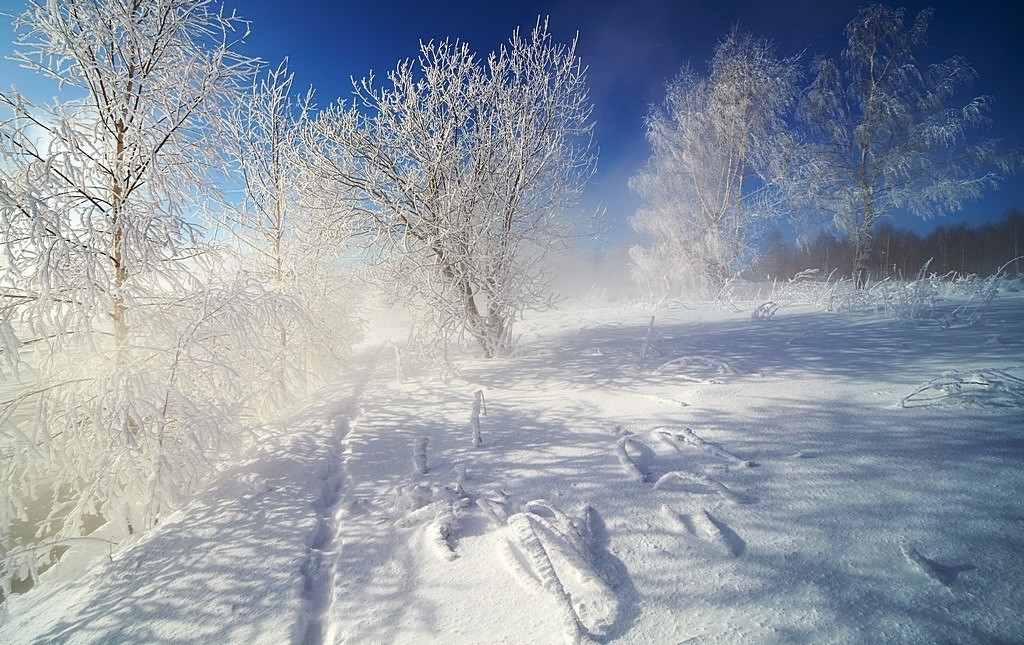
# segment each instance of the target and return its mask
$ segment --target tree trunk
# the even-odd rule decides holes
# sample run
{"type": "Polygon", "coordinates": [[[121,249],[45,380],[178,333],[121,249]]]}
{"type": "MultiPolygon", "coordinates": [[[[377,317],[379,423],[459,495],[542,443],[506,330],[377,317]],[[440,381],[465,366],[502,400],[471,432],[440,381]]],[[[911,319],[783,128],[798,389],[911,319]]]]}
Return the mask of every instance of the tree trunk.
{"type": "Polygon", "coordinates": [[[872,241],[870,224],[866,224],[862,229],[858,231],[855,242],[855,258],[853,270],[853,279],[857,288],[862,288],[866,285],[868,276],[868,265],[872,251],[872,241]]]}
{"type": "Polygon", "coordinates": [[[124,127],[120,122],[116,124],[116,155],[114,164],[111,206],[112,250],[114,273],[113,299],[111,315],[114,327],[115,350],[118,354],[118,361],[122,361],[121,350],[127,339],[128,329],[125,317],[126,311],[123,290],[127,275],[123,250],[124,245],[122,203],[124,198],[120,175],[121,163],[124,153],[124,127]]]}
{"type": "Polygon", "coordinates": [[[481,315],[477,306],[473,295],[471,286],[468,281],[463,281],[460,286],[463,295],[464,305],[466,313],[467,323],[469,330],[483,351],[485,358],[493,358],[494,354],[494,349],[490,335],[487,328],[486,322],[481,315]]]}

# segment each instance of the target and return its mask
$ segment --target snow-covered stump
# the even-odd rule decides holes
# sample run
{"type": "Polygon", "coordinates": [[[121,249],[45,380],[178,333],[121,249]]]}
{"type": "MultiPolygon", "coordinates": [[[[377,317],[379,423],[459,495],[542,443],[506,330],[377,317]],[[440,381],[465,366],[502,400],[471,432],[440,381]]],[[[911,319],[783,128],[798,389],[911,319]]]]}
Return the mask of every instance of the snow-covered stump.
{"type": "Polygon", "coordinates": [[[470,421],[474,446],[478,447],[483,444],[481,435],[480,422],[481,413],[486,417],[486,407],[483,392],[482,390],[477,390],[474,396],[474,400],[472,408],[470,421]]]}
{"type": "Polygon", "coordinates": [[[427,448],[429,441],[427,437],[418,437],[414,440],[413,453],[412,457],[414,468],[416,473],[421,475],[426,474],[428,470],[427,459],[427,448]]]}

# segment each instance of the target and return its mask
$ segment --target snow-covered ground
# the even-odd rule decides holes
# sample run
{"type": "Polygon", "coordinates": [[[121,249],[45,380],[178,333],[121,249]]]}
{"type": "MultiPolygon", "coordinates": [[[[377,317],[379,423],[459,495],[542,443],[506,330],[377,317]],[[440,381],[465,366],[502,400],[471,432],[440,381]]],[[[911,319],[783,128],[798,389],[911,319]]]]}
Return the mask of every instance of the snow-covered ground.
{"type": "Polygon", "coordinates": [[[269,428],[250,455],[185,508],[129,548],[103,556],[88,573],[73,582],[48,584],[11,600],[0,629],[0,642],[407,642],[545,643],[584,639],[646,643],[711,642],[851,642],[1020,641],[1024,629],[1024,299],[1010,294],[992,304],[983,323],[957,329],[789,307],[765,323],[701,307],[651,311],[613,306],[556,311],[528,319],[516,358],[465,363],[450,381],[416,377],[397,384],[390,350],[371,342],[346,378],[324,389],[304,411],[269,428]],[[474,446],[471,418],[479,389],[481,446],[474,446]],[[643,350],[651,313],[656,317],[649,345],[643,350]],[[939,384],[903,401],[932,378],[939,384]]]}

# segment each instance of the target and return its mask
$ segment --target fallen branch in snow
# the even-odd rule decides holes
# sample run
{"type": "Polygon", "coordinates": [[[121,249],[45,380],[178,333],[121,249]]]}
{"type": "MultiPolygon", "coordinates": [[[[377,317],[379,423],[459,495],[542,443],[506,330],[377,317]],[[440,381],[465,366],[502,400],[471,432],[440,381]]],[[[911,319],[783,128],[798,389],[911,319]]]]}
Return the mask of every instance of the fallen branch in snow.
{"type": "Polygon", "coordinates": [[[555,598],[563,627],[565,641],[572,643],[585,642],[586,634],[572,605],[572,599],[566,591],[556,572],[553,564],[537,533],[529,513],[519,513],[508,518],[508,524],[517,545],[525,556],[541,585],[555,598]]]}
{"type": "Polygon", "coordinates": [[[419,484],[401,489],[394,509],[403,514],[395,522],[395,526],[400,529],[409,529],[426,524],[427,539],[434,545],[439,556],[448,561],[458,556],[450,544],[458,525],[458,519],[463,510],[469,506],[469,499],[455,489],[445,486],[419,484]]]}
{"type": "Polygon", "coordinates": [[[502,502],[482,497],[477,499],[477,505],[485,514],[489,518],[498,526],[503,526],[507,523],[508,515],[507,506],[502,502]]]}
{"type": "Polygon", "coordinates": [[[709,452],[724,459],[736,462],[745,467],[755,467],[759,464],[753,461],[746,460],[713,443],[707,441],[700,437],[690,428],[685,428],[680,436],[666,429],[660,429],[656,432],[667,442],[678,450],[680,448],[679,441],[709,452]]]}
{"type": "Polygon", "coordinates": [[[750,319],[753,322],[763,322],[771,320],[782,305],[777,302],[769,300],[760,304],[752,311],[750,319]]]}
{"type": "Polygon", "coordinates": [[[732,490],[720,482],[709,477],[685,471],[670,471],[659,478],[653,487],[658,490],[665,489],[674,482],[679,481],[710,489],[732,503],[741,504],[750,503],[746,497],[732,490]]]}
{"type": "MultiPolygon", "coordinates": [[[[653,371],[657,374],[661,374],[668,368],[685,367],[697,372],[711,373],[717,376],[729,376],[741,374],[738,370],[726,362],[704,356],[681,356],[669,360],[663,363],[653,371]]],[[[719,380],[702,376],[695,376],[686,373],[674,372],[672,376],[703,384],[721,384],[719,380]]]]}
{"type": "Polygon", "coordinates": [[[628,446],[631,444],[635,445],[635,440],[631,434],[620,438],[617,442],[617,453],[618,459],[623,468],[630,477],[635,481],[642,483],[647,481],[647,476],[637,465],[633,458],[629,455],[628,446]]]}
{"type": "Polygon", "coordinates": [[[1024,368],[1014,367],[1003,369],[986,369],[970,371],[951,370],[921,386],[903,398],[900,403],[900,408],[908,408],[950,405],[990,407],[1024,407],[1024,378],[1011,372],[1019,372],[1024,368]]]}
{"type": "Polygon", "coordinates": [[[511,544],[501,557],[512,573],[528,590],[535,591],[540,588],[552,595],[557,603],[565,631],[566,642],[590,642],[590,636],[606,636],[618,617],[619,603],[613,588],[598,569],[596,545],[593,529],[598,520],[595,512],[589,505],[584,508],[582,522],[574,521],[562,511],[545,500],[535,500],[524,505],[524,511],[508,517],[508,525],[511,535],[511,544]]]}

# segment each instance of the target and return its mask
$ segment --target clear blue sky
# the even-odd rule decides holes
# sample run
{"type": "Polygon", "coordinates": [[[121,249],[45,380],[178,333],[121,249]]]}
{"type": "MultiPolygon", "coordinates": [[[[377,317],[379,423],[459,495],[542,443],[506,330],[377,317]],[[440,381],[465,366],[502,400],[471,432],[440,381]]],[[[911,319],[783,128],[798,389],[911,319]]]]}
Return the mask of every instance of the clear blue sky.
{"type": "MultiPolygon", "coordinates": [[[[579,32],[580,53],[589,68],[589,80],[595,105],[600,159],[599,170],[587,192],[586,205],[606,205],[613,238],[628,235],[627,220],[639,204],[625,184],[648,156],[642,122],[649,105],[662,99],[663,85],[688,59],[698,65],[710,57],[713,46],[734,23],[775,40],[782,55],[804,52],[808,60],[817,52],[835,56],[843,45],[842,29],[863,2],[844,0],[797,0],[766,2],[697,0],[612,2],[604,0],[517,1],[511,0],[489,2],[465,0],[403,2],[367,0],[226,0],[226,5],[253,22],[245,52],[274,63],[288,55],[300,85],[315,85],[321,105],[348,94],[351,77],[387,71],[400,59],[416,55],[419,40],[453,37],[467,41],[479,52],[489,51],[502,43],[517,26],[531,27],[539,15],[548,16],[555,38],[567,41],[579,32]]],[[[937,8],[923,60],[930,62],[956,54],[965,56],[976,68],[980,77],[969,92],[995,96],[992,133],[1013,147],[1024,146],[1024,1],[964,0],[900,3],[911,16],[928,5],[937,8]]],[[[956,216],[924,223],[901,217],[896,223],[924,233],[942,223],[997,220],[1010,206],[1024,206],[1024,176],[1018,176],[956,216]]],[[[18,85],[36,94],[41,86],[7,61],[0,62],[0,86],[18,85]]],[[[7,18],[0,27],[0,52],[9,53],[13,34],[7,18]]],[[[17,12],[22,0],[0,0],[0,8],[17,12]]]]}

